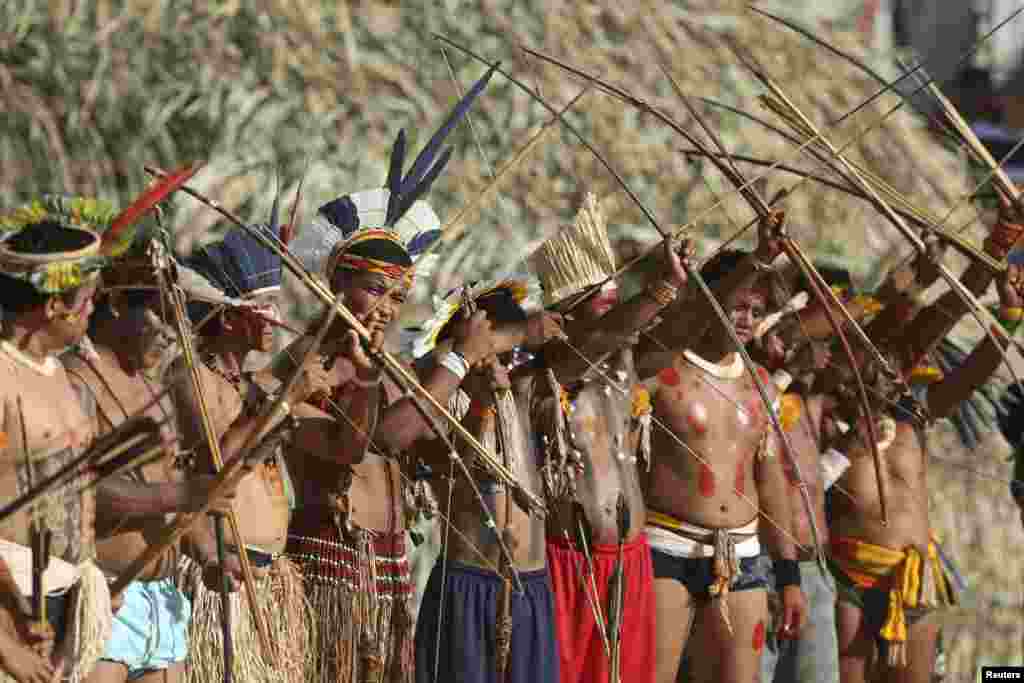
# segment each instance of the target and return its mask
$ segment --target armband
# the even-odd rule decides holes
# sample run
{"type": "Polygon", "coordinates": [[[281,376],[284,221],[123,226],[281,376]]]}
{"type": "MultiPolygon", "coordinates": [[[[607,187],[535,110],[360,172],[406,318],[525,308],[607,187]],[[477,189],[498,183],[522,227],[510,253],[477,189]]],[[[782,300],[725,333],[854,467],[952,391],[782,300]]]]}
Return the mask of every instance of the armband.
{"type": "Polygon", "coordinates": [[[823,480],[824,490],[831,488],[851,465],[850,460],[834,448],[830,448],[823,453],[820,461],[823,474],[823,480]]]}
{"type": "Polygon", "coordinates": [[[793,381],[793,377],[785,369],[779,369],[772,374],[771,378],[780,393],[785,393],[793,381]]]}
{"type": "Polygon", "coordinates": [[[678,294],[678,288],[668,282],[660,280],[647,285],[646,294],[661,306],[664,307],[669,305],[674,302],[678,294]]]}
{"type": "Polygon", "coordinates": [[[453,351],[444,354],[440,359],[439,364],[443,367],[459,377],[460,381],[464,379],[469,372],[470,368],[469,364],[465,358],[460,353],[453,351]]]}
{"type": "Polygon", "coordinates": [[[801,577],[799,561],[790,559],[777,559],[773,561],[773,567],[775,578],[776,589],[779,590],[787,586],[801,586],[801,577]]]}

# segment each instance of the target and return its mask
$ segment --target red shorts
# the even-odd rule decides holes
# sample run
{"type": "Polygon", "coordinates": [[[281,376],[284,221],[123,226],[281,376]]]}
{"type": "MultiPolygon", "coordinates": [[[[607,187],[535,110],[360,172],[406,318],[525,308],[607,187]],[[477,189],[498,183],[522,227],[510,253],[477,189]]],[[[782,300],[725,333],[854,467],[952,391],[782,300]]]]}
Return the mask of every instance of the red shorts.
{"type": "MultiPolygon", "coordinates": [[[[549,539],[547,543],[548,570],[554,594],[556,633],[560,658],[560,683],[608,683],[609,663],[588,595],[594,595],[585,555],[571,547],[566,541],[549,539]],[[588,590],[584,592],[581,577],[587,578],[588,590]]],[[[655,679],[655,606],[651,552],[645,535],[641,533],[636,539],[624,546],[623,563],[625,578],[620,656],[622,679],[635,683],[652,683],[655,679]]],[[[616,545],[596,545],[590,549],[599,598],[597,604],[603,617],[607,622],[608,601],[608,582],[614,571],[617,554],[616,545]]]]}

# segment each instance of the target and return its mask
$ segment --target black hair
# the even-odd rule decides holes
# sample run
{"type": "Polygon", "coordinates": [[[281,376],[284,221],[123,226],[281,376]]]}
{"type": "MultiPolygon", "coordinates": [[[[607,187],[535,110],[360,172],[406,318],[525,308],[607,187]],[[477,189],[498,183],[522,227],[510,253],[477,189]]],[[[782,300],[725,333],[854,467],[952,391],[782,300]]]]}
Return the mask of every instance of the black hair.
{"type": "MultiPolygon", "coordinates": [[[[480,297],[475,301],[478,308],[486,312],[492,324],[507,324],[524,322],[527,318],[526,313],[509,289],[505,288],[499,288],[480,297]]],[[[442,341],[451,336],[455,324],[460,318],[461,312],[454,316],[441,330],[438,335],[438,342],[442,341]]]]}
{"type": "Polygon", "coordinates": [[[701,269],[700,274],[709,287],[713,287],[721,280],[735,269],[744,258],[748,256],[747,252],[737,249],[723,249],[705,264],[701,269]]]}
{"type": "MultiPolygon", "coordinates": [[[[750,253],[739,249],[723,249],[711,259],[702,267],[700,272],[707,285],[712,288],[733,271],[750,253]]],[[[778,308],[786,297],[779,286],[778,280],[769,273],[760,275],[753,285],[766,294],[766,304],[769,309],[778,308]]]]}
{"type": "Polygon", "coordinates": [[[17,253],[34,255],[55,254],[78,251],[94,243],[96,239],[95,235],[84,230],[67,227],[51,219],[27,226],[12,236],[4,243],[9,250],[17,253]]]}
{"type": "Polygon", "coordinates": [[[356,243],[345,250],[345,254],[381,261],[406,268],[412,267],[413,263],[411,257],[404,247],[397,243],[386,239],[367,239],[356,243]]]}
{"type": "MultiPolygon", "coordinates": [[[[95,242],[96,236],[86,231],[68,227],[52,220],[45,221],[27,226],[4,242],[5,247],[14,253],[33,255],[57,254],[77,251],[86,247],[95,242]]],[[[74,301],[78,291],[77,287],[56,295],[38,291],[35,286],[24,280],[0,273],[0,304],[5,312],[17,315],[42,307],[52,298],[57,296],[66,303],[74,301]]]]}
{"type": "Polygon", "coordinates": [[[96,302],[94,312],[90,320],[88,335],[94,336],[99,328],[116,317],[115,310],[123,311],[128,309],[149,307],[157,298],[159,294],[153,290],[125,290],[116,294],[106,293],[96,302]]]}

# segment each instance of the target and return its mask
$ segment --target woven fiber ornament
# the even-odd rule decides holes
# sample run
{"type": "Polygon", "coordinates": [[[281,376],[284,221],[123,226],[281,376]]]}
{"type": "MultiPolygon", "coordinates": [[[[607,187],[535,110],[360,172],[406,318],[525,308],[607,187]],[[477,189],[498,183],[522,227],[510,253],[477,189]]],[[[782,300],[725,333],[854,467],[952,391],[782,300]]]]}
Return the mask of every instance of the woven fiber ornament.
{"type": "Polygon", "coordinates": [[[588,192],[572,226],[567,226],[541,245],[530,257],[530,263],[542,286],[545,306],[551,306],[590,287],[609,280],[616,272],[616,259],[608,236],[606,223],[597,198],[593,193],[588,192]]]}

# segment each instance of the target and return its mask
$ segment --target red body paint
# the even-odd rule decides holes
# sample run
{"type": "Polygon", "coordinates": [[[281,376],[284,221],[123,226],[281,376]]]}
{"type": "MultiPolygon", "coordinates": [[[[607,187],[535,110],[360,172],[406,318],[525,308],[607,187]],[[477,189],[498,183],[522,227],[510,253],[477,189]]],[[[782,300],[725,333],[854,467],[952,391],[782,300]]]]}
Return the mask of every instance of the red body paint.
{"type": "Polygon", "coordinates": [[[765,643],[765,626],[764,621],[759,621],[754,630],[752,643],[755,651],[759,652],[763,650],[765,643]]]}
{"type": "Polygon", "coordinates": [[[658,377],[662,384],[672,387],[677,386],[681,380],[679,373],[674,367],[666,367],[658,373],[658,377]]]}
{"type": "Polygon", "coordinates": [[[771,379],[765,368],[761,367],[757,367],[757,373],[762,383],[767,384],[769,383],[771,379]]]}
{"type": "Polygon", "coordinates": [[[699,418],[691,413],[687,416],[687,421],[691,431],[698,435],[701,435],[705,433],[707,428],[705,424],[699,420],[699,418]]]}
{"type": "Polygon", "coordinates": [[[707,412],[702,404],[696,403],[690,410],[687,415],[687,422],[691,431],[698,435],[704,435],[707,431],[708,427],[707,420],[707,412]]]}
{"type": "Polygon", "coordinates": [[[715,478],[714,473],[707,463],[702,463],[699,476],[698,487],[699,492],[704,498],[709,498],[715,495],[715,478]]]}

